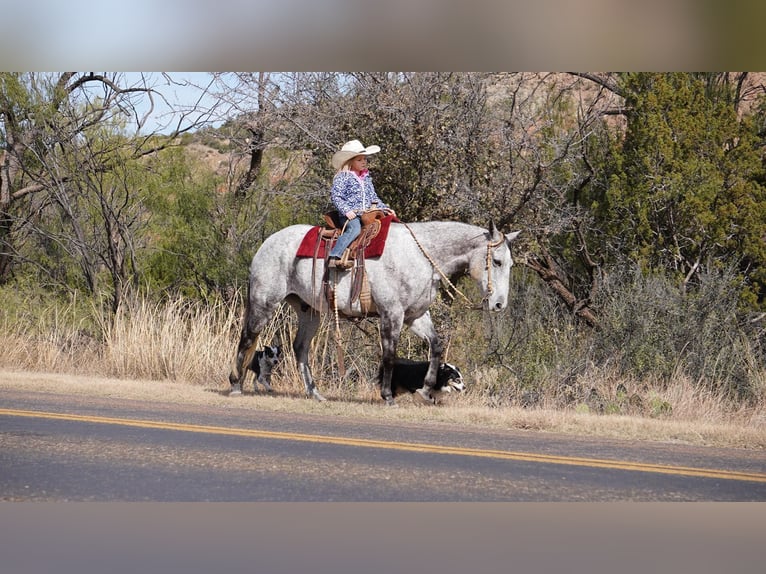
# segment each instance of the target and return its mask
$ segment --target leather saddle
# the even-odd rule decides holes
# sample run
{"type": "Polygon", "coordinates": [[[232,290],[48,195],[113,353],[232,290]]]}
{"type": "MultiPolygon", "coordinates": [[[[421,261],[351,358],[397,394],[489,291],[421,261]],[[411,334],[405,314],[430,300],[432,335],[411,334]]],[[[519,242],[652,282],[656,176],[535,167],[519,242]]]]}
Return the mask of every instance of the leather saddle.
{"type": "MultiPolygon", "coordinates": [[[[344,264],[356,259],[363,260],[364,256],[364,250],[378,234],[381,228],[381,221],[385,216],[385,212],[380,209],[371,209],[362,213],[360,217],[362,225],[361,231],[358,237],[354,239],[341,257],[341,262],[344,264]]],[[[326,225],[320,232],[320,236],[324,239],[336,240],[342,231],[342,227],[339,214],[337,210],[332,210],[323,214],[326,225]]]]}
{"type": "MultiPolygon", "coordinates": [[[[364,251],[381,230],[381,221],[385,216],[385,212],[380,209],[372,209],[366,211],[360,216],[362,228],[360,233],[343,253],[340,262],[342,267],[347,268],[354,267],[351,285],[351,301],[358,300],[362,311],[365,315],[374,309],[372,302],[366,271],[364,267],[364,251]]],[[[327,226],[320,231],[318,242],[324,240],[329,243],[337,238],[342,232],[342,228],[337,210],[332,210],[323,214],[327,226]]],[[[326,266],[323,280],[325,296],[331,308],[334,304],[334,288],[327,279],[329,270],[326,266]]],[[[325,262],[329,253],[329,248],[325,248],[325,262]]]]}

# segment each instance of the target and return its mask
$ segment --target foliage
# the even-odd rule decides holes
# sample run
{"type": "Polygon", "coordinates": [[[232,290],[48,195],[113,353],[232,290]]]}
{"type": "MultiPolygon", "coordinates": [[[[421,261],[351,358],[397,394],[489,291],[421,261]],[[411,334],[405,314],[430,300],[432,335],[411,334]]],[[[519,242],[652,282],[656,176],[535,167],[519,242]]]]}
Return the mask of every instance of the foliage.
{"type": "MultiPolygon", "coordinates": [[[[151,302],[178,301],[172,308],[186,318],[186,306],[232,304],[246,282],[250,257],[269,234],[291,223],[319,223],[329,201],[330,157],[340,144],[354,137],[383,148],[370,164],[377,190],[404,220],[456,219],[523,230],[514,254],[513,302],[504,314],[490,317],[442,299],[431,309],[452,359],[475,378],[477,392],[489,404],[555,405],[599,412],[638,411],[660,417],[678,409],[661,393],[676,380],[688,378],[697,387],[746,404],[762,395],[766,344],[761,313],[766,307],[766,176],[763,153],[766,99],[743,109],[738,85],[721,74],[466,74],[462,73],[242,74],[218,94],[233,112],[219,129],[201,124],[169,135],[129,133],[128,121],[149,91],[121,89],[119,75],[1,73],[0,80],[0,281],[5,309],[25,308],[11,293],[30,289],[35,301],[91,301],[100,311],[105,300],[114,322],[88,323],[88,335],[101,342],[131,312],[139,294],[151,302]],[[211,164],[191,152],[201,149],[216,160],[211,164]],[[624,392],[610,376],[634,383],[624,392]]],[[[377,359],[373,328],[364,323],[346,328],[370,336],[348,338],[359,382],[370,377],[377,359]]],[[[425,344],[405,332],[400,349],[407,356],[424,356],[425,344]]],[[[6,329],[32,316],[28,310],[3,315],[6,329]]],[[[331,352],[321,356],[320,376],[335,376],[331,352]]],[[[475,300],[470,285],[458,283],[475,300]]]]}
{"type": "Polygon", "coordinates": [[[738,120],[730,87],[711,88],[704,78],[689,74],[626,74],[622,79],[628,113],[628,126],[623,147],[612,169],[612,175],[605,196],[604,228],[615,243],[612,248],[623,256],[640,262],[646,268],[676,273],[679,281],[694,282],[699,273],[725,267],[735,261],[749,283],[743,290],[743,298],[751,304],[757,300],[763,303],[766,296],[761,278],[766,261],[766,193],[762,155],[758,135],[751,119],[738,120]]]}
{"type": "Polygon", "coordinates": [[[655,377],[667,384],[680,375],[688,376],[701,387],[717,391],[734,401],[749,400],[758,395],[760,370],[752,365],[766,361],[766,350],[763,330],[760,334],[752,330],[752,325],[743,319],[738,307],[739,288],[736,273],[732,269],[706,273],[701,276],[699,288],[692,294],[686,293],[669,278],[654,274],[647,275],[634,269],[614,272],[604,286],[599,304],[603,311],[603,325],[592,341],[593,348],[592,359],[598,364],[615,364],[623,376],[655,377]]]}
{"type": "MultiPolygon", "coordinates": [[[[224,255],[224,238],[220,234],[225,224],[214,221],[217,214],[216,179],[212,174],[196,177],[193,173],[187,159],[181,150],[168,150],[150,162],[151,168],[158,176],[148,189],[147,201],[151,208],[150,232],[155,238],[145,259],[143,268],[144,278],[150,291],[158,290],[181,293],[193,297],[207,297],[232,280],[226,273],[235,266],[224,255]]],[[[245,268],[245,263],[237,260],[245,268]]]]}

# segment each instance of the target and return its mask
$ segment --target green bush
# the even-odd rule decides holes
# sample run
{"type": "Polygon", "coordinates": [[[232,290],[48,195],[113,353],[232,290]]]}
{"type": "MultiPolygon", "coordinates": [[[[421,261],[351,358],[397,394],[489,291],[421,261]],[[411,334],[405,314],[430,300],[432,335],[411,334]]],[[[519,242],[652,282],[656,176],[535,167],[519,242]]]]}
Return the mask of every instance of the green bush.
{"type": "Polygon", "coordinates": [[[759,372],[753,369],[753,357],[764,358],[762,345],[757,335],[746,331],[747,320],[738,307],[740,291],[733,271],[714,272],[702,276],[698,286],[686,290],[658,273],[646,274],[633,270],[612,273],[603,290],[600,305],[602,312],[602,327],[594,336],[594,361],[599,364],[616,362],[626,377],[654,377],[669,383],[676,375],[686,375],[703,387],[720,392],[735,400],[750,399],[756,394],[759,372]]]}

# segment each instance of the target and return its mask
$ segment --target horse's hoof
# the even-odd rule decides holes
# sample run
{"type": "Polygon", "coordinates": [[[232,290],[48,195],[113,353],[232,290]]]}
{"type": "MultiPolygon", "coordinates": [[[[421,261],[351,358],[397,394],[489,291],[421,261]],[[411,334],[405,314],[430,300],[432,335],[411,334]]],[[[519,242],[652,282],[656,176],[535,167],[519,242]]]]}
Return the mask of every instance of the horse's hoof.
{"type": "Polygon", "coordinates": [[[386,400],[386,404],[388,407],[397,408],[399,406],[393,398],[388,398],[384,400],[386,400]]]}
{"type": "Polygon", "coordinates": [[[435,399],[430,393],[430,389],[419,388],[421,389],[416,389],[415,393],[418,398],[422,401],[426,403],[431,405],[435,404],[435,399]]]}
{"type": "Polygon", "coordinates": [[[238,385],[236,386],[232,386],[232,387],[229,393],[229,396],[240,396],[242,395],[242,391],[240,386],[238,385]]]}
{"type": "Polygon", "coordinates": [[[327,399],[321,395],[318,391],[314,390],[312,393],[311,397],[315,399],[320,402],[325,402],[327,399]]]}

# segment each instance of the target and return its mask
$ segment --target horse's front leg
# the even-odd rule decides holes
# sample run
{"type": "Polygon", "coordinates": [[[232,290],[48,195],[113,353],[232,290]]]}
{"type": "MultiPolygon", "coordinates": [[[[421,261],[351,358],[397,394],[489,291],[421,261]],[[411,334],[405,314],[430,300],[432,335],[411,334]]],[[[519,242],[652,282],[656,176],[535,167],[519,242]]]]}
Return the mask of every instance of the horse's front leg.
{"type": "Polygon", "coordinates": [[[435,399],[431,393],[436,384],[438,371],[442,361],[443,351],[443,345],[433,325],[429,312],[426,313],[412,322],[410,328],[415,334],[428,342],[430,351],[429,367],[422,387],[416,390],[417,396],[426,402],[431,404],[435,404],[435,399]]]}
{"type": "Polygon", "coordinates": [[[398,342],[404,318],[400,315],[386,314],[380,317],[382,355],[383,375],[381,381],[381,397],[390,406],[395,406],[395,402],[392,394],[391,383],[398,342]]]}
{"type": "Polygon", "coordinates": [[[293,344],[293,349],[295,356],[298,370],[304,383],[306,394],[308,398],[314,398],[320,401],[327,400],[319,392],[316,387],[309,365],[309,353],[311,342],[317,331],[320,323],[320,316],[318,312],[302,303],[296,303],[290,302],[297,314],[299,321],[298,329],[293,344]]]}

